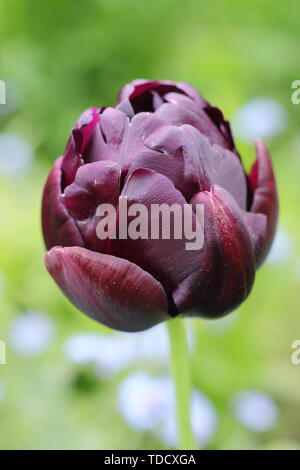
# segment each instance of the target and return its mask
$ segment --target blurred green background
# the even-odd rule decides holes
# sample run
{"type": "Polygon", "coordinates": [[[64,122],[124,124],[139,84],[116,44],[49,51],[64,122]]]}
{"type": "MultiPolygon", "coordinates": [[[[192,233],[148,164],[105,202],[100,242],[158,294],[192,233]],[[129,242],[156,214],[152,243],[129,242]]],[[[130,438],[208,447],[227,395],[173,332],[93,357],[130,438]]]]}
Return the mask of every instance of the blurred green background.
{"type": "MultiPolygon", "coordinates": [[[[154,378],[168,375],[168,363],[150,350],[156,348],[155,331],[139,335],[117,335],[82,315],[65,299],[43,267],[44,248],[40,228],[40,200],[43,184],[55,158],[63,152],[72,125],[83,110],[91,106],[113,105],[119,87],[137,77],[166,79],[189,82],[200,90],[208,100],[222,109],[226,117],[233,120],[237,143],[247,169],[254,158],[252,135],[262,125],[262,136],[271,150],[278,182],[281,208],[278,237],[270,258],[258,273],[253,292],[237,313],[216,322],[194,320],[189,322],[193,343],[192,353],[194,387],[209,400],[210,412],[203,406],[203,423],[212,429],[198,446],[215,449],[300,448],[300,366],[291,362],[292,342],[300,338],[300,227],[299,214],[300,192],[300,106],[291,103],[291,82],[300,78],[299,61],[299,2],[226,1],[204,2],[197,0],[63,0],[0,0],[0,78],[7,83],[7,104],[0,107],[0,339],[6,343],[6,365],[0,365],[0,449],[150,449],[167,447],[169,441],[161,437],[152,422],[144,424],[143,413],[149,408],[150,422],[157,410],[150,397],[142,410],[124,410],[118,400],[128,376],[139,378],[139,370],[154,378]],[[112,349],[122,355],[128,346],[131,356],[121,364],[117,354],[111,366],[112,349]],[[140,413],[137,424],[129,413],[140,413]],[[106,343],[107,356],[98,347],[106,343]],[[215,417],[209,421],[209,412],[215,417]]],[[[159,329],[163,356],[167,345],[164,330],[159,329]]]]}

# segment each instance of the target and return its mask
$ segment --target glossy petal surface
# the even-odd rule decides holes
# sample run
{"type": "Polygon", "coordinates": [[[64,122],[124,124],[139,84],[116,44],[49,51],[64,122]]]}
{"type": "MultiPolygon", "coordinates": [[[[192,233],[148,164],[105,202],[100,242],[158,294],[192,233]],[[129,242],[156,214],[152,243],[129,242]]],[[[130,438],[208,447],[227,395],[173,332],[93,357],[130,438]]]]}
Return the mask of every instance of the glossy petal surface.
{"type": "Polygon", "coordinates": [[[46,255],[45,260],[48,271],[65,294],[79,309],[96,320],[112,328],[125,331],[138,331],[146,329],[162,321],[167,319],[167,300],[163,288],[151,275],[129,261],[108,255],[93,252],[84,248],[75,247],[69,248],[54,247],[46,255]]]}
{"type": "Polygon", "coordinates": [[[185,313],[192,313],[210,318],[221,316],[237,307],[248,295],[252,287],[255,275],[255,262],[251,238],[250,234],[243,220],[243,214],[239,207],[228,192],[215,185],[210,192],[201,192],[194,196],[192,203],[203,203],[205,207],[205,244],[199,269],[193,273],[182,282],[174,292],[174,300],[180,312],[185,313]]]}
{"type": "Polygon", "coordinates": [[[266,215],[266,229],[264,233],[259,235],[260,242],[257,251],[257,262],[259,266],[264,260],[268,253],[273,240],[277,223],[278,213],[278,199],[276,183],[272,167],[270,155],[267,149],[261,140],[256,140],[256,152],[257,158],[251,170],[249,178],[253,193],[253,197],[250,211],[255,214],[260,213],[266,215]]]}
{"type": "Polygon", "coordinates": [[[42,227],[45,243],[48,250],[55,245],[68,246],[83,246],[83,241],[79,231],[73,218],[69,214],[61,200],[61,166],[62,158],[60,157],[55,163],[53,168],[49,175],[44,188],[42,202],[42,227]]]}
{"type": "MultiPolygon", "coordinates": [[[[163,239],[163,234],[161,229],[159,233],[159,239],[154,239],[150,237],[151,226],[157,222],[161,225],[161,215],[157,218],[151,215],[151,204],[166,204],[169,209],[175,203],[181,208],[187,202],[182,195],[174,186],[168,178],[151,170],[145,169],[138,169],[131,174],[126,183],[120,196],[126,198],[129,209],[135,203],[142,204],[149,209],[145,222],[147,224],[149,237],[148,239],[136,239],[129,238],[125,240],[117,240],[116,247],[116,254],[137,264],[149,272],[164,285],[167,290],[171,289],[179,282],[192,272],[199,266],[200,250],[193,250],[187,251],[185,245],[188,241],[184,236],[184,232],[182,222],[177,219],[177,227],[181,227],[183,235],[181,239],[176,239],[174,235],[174,220],[172,216],[170,218],[170,234],[169,239],[163,239]]],[[[194,221],[195,216],[192,213],[194,221]]]]}

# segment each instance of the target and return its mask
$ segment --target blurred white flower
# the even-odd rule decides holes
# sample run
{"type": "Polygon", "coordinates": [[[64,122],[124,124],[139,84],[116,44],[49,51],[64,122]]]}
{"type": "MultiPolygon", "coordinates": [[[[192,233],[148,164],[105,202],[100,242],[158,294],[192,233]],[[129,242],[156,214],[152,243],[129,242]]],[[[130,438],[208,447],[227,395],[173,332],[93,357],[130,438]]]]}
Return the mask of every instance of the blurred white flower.
{"type": "MultiPolygon", "coordinates": [[[[193,431],[199,448],[202,448],[208,444],[217,427],[217,421],[218,421],[216,412],[210,400],[198,390],[194,389],[192,393],[191,406],[191,422],[193,431]]],[[[169,446],[176,447],[178,444],[178,438],[176,416],[175,403],[173,400],[171,412],[164,424],[159,431],[160,434],[165,444],[169,446]]]]}
{"type": "Polygon", "coordinates": [[[67,358],[71,361],[75,363],[82,364],[86,363],[95,362],[100,354],[101,353],[102,335],[95,333],[81,333],[70,336],[65,342],[64,345],[64,353],[67,358]]]}
{"type": "Polygon", "coordinates": [[[198,443],[201,448],[209,443],[211,437],[216,430],[217,426],[217,414],[210,400],[198,390],[194,390],[192,396],[191,412],[192,426],[198,443]]]}
{"type": "Polygon", "coordinates": [[[138,430],[154,430],[161,426],[164,421],[170,414],[173,399],[172,398],[173,393],[172,384],[169,379],[164,377],[160,378],[153,378],[142,372],[130,374],[121,384],[118,391],[118,407],[120,412],[131,427],[138,430]]]}
{"type": "Polygon", "coordinates": [[[146,360],[159,359],[165,362],[169,361],[168,360],[169,354],[169,341],[165,324],[160,324],[148,330],[137,333],[128,339],[132,342],[136,350],[136,356],[137,360],[146,360]]]}
{"type": "Polygon", "coordinates": [[[232,125],[235,136],[244,141],[251,142],[256,138],[267,138],[275,136],[281,133],[285,129],[287,120],[287,113],[280,103],[271,98],[265,97],[257,97],[244,105],[236,112],[231,120],[232,125]]]}
{"type": "Polygon", "coordinates": [[[3,402],[4,396],[4,385],[2,379],[0,379],[0,406],[3,402]]]}
{"type": "Polygon", "coordinates": [[[271,249],[267,257],[266,262],[275,265],[280,265],[288,261],[291,257],[293,253],[294,248],[294,244],[293,240],[287,231],[284,228],[280,227],[277,230],[271,249]]]}
{"type": "Polygon", "coordinates": [[[9,338],[10,346],[19,354],[24,356],[31,357],[41,354],[49,347],[51,342],[54,338],[55,330],[55,326],[53,320],[47,315],[36,312],[27,311],[13,319],[9,327],[9,338]]]}
{"type": "MultiPolygon", "coordinates": [[[[163,365],[169,362],[169,339],[166,325],[162,323],[148,330],[137,333],[129,337],[129,341],[136,347],[136,356],[137,360],[158,362],[158,359],[163,365]]],[[[189,347],[192,352],[195,342],[195,337],[193,328],[193,324],[187,324],[187,335],[189,347]]]]}
{"type": "Polygon", "coordinates": [[[82,333],[71,336],[67,339],[64,345],[64,352],[66,357],[73,362],[83,364],[89,363],[95,365],[96,373],[101,376],[106,376],[120,371],[127,367],[133,362],[135,353],[125,335],[123,336],[117,334],[109,335],[98,333],[82,333]]]}
{"type": "MultiPolygon", "coordinates": [[[[64,345],[64,353],[67,358],[73,362],[78,363],[90,363],[94,365],[97,375],[104,377],[114,374],[131,366],[132,364],[140,362],[144,363],[147,362],[163,365],[167,364],[169,360],[169,341],[165,324],[160,324],[148,330],[130,335],[127,333],[118,332],[110,335],[99,333],[82,333],[76,334],[68,338],[64,345]]],[[[192,328],[188,328],[188,336],[190,347],[194,342],[194,337],[192,328]]]]}
{"type": "Polygon", "coordinates": [[[16,134],[4,133],[0,133],[0,174],[8,177],[13,176],[17,174],[21,174],[29,170],[31,167],[33,159],[33,151],[31,147],[26,140],[22,137],[16,134]]]}
{"type": "Polygon", "coordinates": [[[273,428],[277,422],[278,416],[278,407],[271,397],[264,393],[255,391],[248,390],[246,391],[239,392],[233,396],[231,404],[234,415],[244,426],[254,431],[265,432],[273,428]]]}
{"type": "MultiPolygon", "coordinates": [[[[118,395],[118,409],[125,419],[129,426],[137,430],[148,430],[160,436],[164,443],[169,446],[176,446],[178,442],[178,435],[177,431],[174,389],[172,381],[167,377],[159,377],[153,378],[142,372],[130,374],[120,385],[118,395]]],[[[192,425],[199,447],[206,445],[216,428],[217,420],[217,415],[210,401],[198,390],[194,390],[192,395],[191,412],[192,425]]]]}

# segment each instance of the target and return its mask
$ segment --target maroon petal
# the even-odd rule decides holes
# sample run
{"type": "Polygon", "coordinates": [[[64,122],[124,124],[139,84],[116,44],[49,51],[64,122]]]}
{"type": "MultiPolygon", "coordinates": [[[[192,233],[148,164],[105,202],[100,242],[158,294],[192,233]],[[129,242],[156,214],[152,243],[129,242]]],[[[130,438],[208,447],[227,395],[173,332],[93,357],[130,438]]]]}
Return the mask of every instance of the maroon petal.
{"type": "Polygon", "coordinates": [[[176,92],[174,93],[183,94],[191,98],[199,107],[207,105],[207,103],[196,89],[190,85],[186,83],[182,82],[175,82],[167,80],[159,81],[151,81],[144,79],[137,79],[126,85],[120,90],[118,97],[118,105],[124,101],[129,100],[133,100],[146,93],[152,92],[163,97],[169,93],[176,92]]]}
{"type": "Polygon", "coordinates": [[[130,123],[128,116],[124,113],[114,108],[108,107],[102,114],[100,123],[103,136],[104,136],[106,145],[109,147],[112,152],[119,152],[121,146],[126,132],[130,123]]]}
{"type": "Polygon", "coordinates": [[[65,153],[62,160],[61,169],[62,173],[61,186],[62,192],[65,188],[65,187],[73,183],[78,168],[84,164],[82,157],[79,153],[74,150],[75,146],[73,136],[71,136],[67,145],[65,153]]]}
{"type": "Polygon", "coordinates": [[[145,139],[166,125],[167,123],[154,114],[142,112],[133,117],[128,126],[127,131],[124,136],[119,152],[119,160],[123,170],[127,170],[135,156],[148,149],[147,148],[144,143],[145,139]]]}
{"type": "MultiPolygon", "coordinates": [[[[196,129],[189,125],[184,125],[180,127],[171,126],[165,127],[147,139],[145,143],[148,147],[162,153],[160,161],[152,157],[148,163],[145,157],[143,157],[144,165],[162,173],[171,178],[176,187],[181,191],[188,200],[197,191],[202,190],[209,190],[212,184],[217,184],[223,187],[232,194],[242,209],[246,209],[247,188],[246,181],[246,176],[240,161],[232,152],[218,145],[211,145],[207,138],[196,129]],[[172,171],[165,168],[167,164],[171,165],[170,156],[173,156],[173,162],[172,171]]],[[[141,155],[132,163],[136,166],[141,163],[141,155]]]]}
{"type": "MultiPolygon", "coordinates": [[[[268,151],[261,140],[256,140],[256,152],[257,158],[252,168],[249,176],[249,180],[253,195],[250,211],[255,214],[259,213],[264,214],[267,218],[266,229],[263,234],[259,236],[260,242],[257,248],[257,264],[260,265],[264,260],[267,255],[273,240],[277,223],[278,211],[278,198],[275,178],[272,167],[271,159],[268,151]]],[[[258,231],[253,227],[254,232],[258,231]]]]}
{"type": "Polygon", "coordinates": [[[80,153],[84,152],[89,142],[93,135],[94,131],[97,126],[99,122],[101,113],[104,108],[90,108],[83,112],[73,129],[73,131],[79,130],[80,132],[76,133],[78,137],[75,143],[77,147],[76,150],[80,153]]]}
{"type": "Polygon", "coordinates": [[[123,143],[129,131],[130,125],[130,121],[127,115],[123,112],[117,109],[106,107],[99,117],[99,121],[95,127],[93,134],[86,147],[83,152],[83,155],[85,163],[90,163],[105,160],[119,161],[123,143]]]}
{"type": "Polygon", "coordinates": [[[210,105],[199,93],[196,89],[185,83],[178,83],[170,81],[151,81],[140,79],[132,82],[124,86],[119,94],[118,101],[118,108],[132,116],[132,112],[137,113],[145,111],[153,112],[157,111],[161,114],[163,118],[167,118],[169,123],[176,125],[189,124],[193,125],[208,137],[212,143],[216,143],[226,148],[236,152],[232,135],[229,123],[225,121],[222,112],[217,108],[210,105]]]}
{"type": "Polygon", "coordinates": [[[92,252],[84,248],[75,247],[71,248],[54,247],[46,255],[45,260],[48,271],[65,294],[80,310],[96,320],[112,328],[124,331],[137,331],[144,330],[168,318],[167,310],[168,304],[166,296],[160,283],[154,279],[151,275],[129,261],[108,255],[92,252]]]}
{"type": "Polygon", "coordinates": [[[155,106],[155,100],[156,100],[154,92],[158,95],[162,96],[167,93],[173,91],[179,93],[184,93],[184,91],[179,88],[175,82],[169,81],[151,81],[140,79],[138,79],[124,86],[121,90],[118,97],[118,102],[119,106],[122,102],[129,100],[132,106],[135,113],[144,112],[152,112],[156,109],[155,106]]]}
{"type": "Polygon", "coordinates": [[[265,239],[265,235],[267,231],[267,216],[261,213],[257,213],[245,212],[244,217],[245,222],[248,228],[251,235],[256,261],[256,267],[258,267],[261,252],[264,246],[265,239]]]}
{"type": "Polygon", "coordinates": [[[207,115],[203,110],[196,111],[190,108],[171,103],[164,103],[156,112],[157,115],[166,120],[171,124],[176,126],[180,126],[184,124],[189,124],[196,128],[203,134],[208,137],[211,143],[215,143],[225,148],[232,148],[228,144],[224,136],[219,131],[215,125],[213,125],[211,121],[207,115]]]}
{"type": "Polygon", "coordinates": [[[243,213],[230,194],[222,188],[215,186],[210,191],[198,193],[191,202],[195,204],[205,204],[205,224],[204,228],[205,238],[205,244],[202,253],[200,268],[183,281],[173,293],[173,297],[180,313],[189,313],[210,318],[221,316],[236,308],[248,295],[252,287],[255,275],[255,262],[251,237],[244,221],[243,213]]]}
{"type": "Polygon", "coordinates": [[[62,189],[63,189],[74,181],[77,170],[83,163],[82,155],[84,156],[86,161],[94,161],[94,149],[98,144],[99,136],[99,116],[103,108],[90,108],[83,112],[73,128],[72,133],[67,145],[64,155],[61,167],[62,171],[62,189]]]}
{"type": "Polygon", "coordinates": [[[108,161],[100,161],[84,165],[78,169],[74,183],[66,188],[63,197],[63,201],[70,214],[75,217],[86,247],[92,250],[106,252],[110,244],[110,240],[100,240],[97,236],[96,227],[101,218],[96,213],[97,209],[100,204],[109,204],[116,206],[118,201],[120,186],[121,168],[116,162],[108,161]]]}
{"type": "Polygon", "coordinates": [[[208,102],[207,105],[204,110],[211,120],[216,126],[226,141],[226,148],[228,148],[235,151],[236,154],[239,155],[235,147],[234,141],[229,122],[224,119],[222,111],[219,108],[211,106],[208,102]]]}
{"type": "MultiPolygon", "coordinates": [[[[135,263],[150,273],[163,284],[167,290],[173,289],[178,283],[196,269],[198,268],[201,249],[197,250],[186,250],[186,243],[190,242],[185,238],[184,232],[184,228],[181,221],[177,219],[177,228],[181,229],[182,239],[177,239],[174,235],[174,220],[172,216],[170,219],[170,239],[163,239],[161,229],[157,240],[151,237],[151,228],[155,222],[161,223],[161,217],[151,217],[151,205],[156,204],[160,205],[164,204],[169,207],[176,203],[179,206],[181,211],[187,202],[179,191],[175,189],[174,185],[168,178],[149,169],[141,168],[131,173],[125,184],[121,196],[127,200],[128,208],[135,204],[142,204],[149,210],[144,219],[148,229],[149,238],[145,239],[140,238],[136,239],[128,238],[124,240],[120,239],[116,241],[114,254],[127,259],[135,263]]],[[[195,224],[195,216],[191,210],[193,225],[193,231],[195,224]]]]}
{"type": "Polygon", "coordinates": [[[83,241],[79,231],[74,221],[66,209],[61,199],[61,170],[62,156],[55,163],[48,177],[44,188],[42,200],[42,228],[45,242],[47,250],[56,245],[67,246],[83,246],[83,241]]]}
{"type": "Polygon", "coordinates": [[[165,150],[150,150],[150,149],[137,155],[132,162],[130,168],[129,166],[128,175],[129,175],[135,170],[139,168],[145,168],[150,169],[165,176],[172,181],[176,189],[178,189],[183,195],[188,202],[193,194],[199,190],[196,177],[195,179],[195,174],[185,176],[184,171],[184,158],[181,151],[177,153],[165,150]]]}
{"type": "MultiPolygon", "coordinates": [[[[193,100],[198,108],[204,107],[207,103],[206,101],[198,91],[197,89],[188,84],[184,82],[178,82],[176,85],[180,90],[184,92],[187,96],[193,100]]],[[[169,100],[169,98],[166,99],[169,100]]]]}
{"type": "MultiPolygon", "coordinates": [[[[120,110],[108,107],[101,113],[99,124],[95,130],[93,138],[89,147],[89,161],[111,160],[120,163],[122,169],[126,172],[131,162],[136,155],[148,149],[144,144],[144,140],[153,133],[167,124],[158,116],[152,113],[143,112],[136,115],[130,120],[129,117],[120,110]]],[[[87,155],[84,160],[87,162],[87,155]]]]}

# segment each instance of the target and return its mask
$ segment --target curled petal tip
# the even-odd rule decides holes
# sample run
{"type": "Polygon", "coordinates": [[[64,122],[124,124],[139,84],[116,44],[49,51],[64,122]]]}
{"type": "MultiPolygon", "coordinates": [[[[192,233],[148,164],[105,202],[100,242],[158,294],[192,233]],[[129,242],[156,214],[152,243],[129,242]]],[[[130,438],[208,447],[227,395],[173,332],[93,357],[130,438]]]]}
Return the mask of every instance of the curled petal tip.
{"type": "Polygon", "coordinates": [[[268,150],[260,139],[255,139],[256,155],[256,160],[251,169],[249,176],[249,180],[252,193],[252,199],[250,207],[250,212],[254,214],[264,214],[266,218],[265,232],[260,234],[260,241],[259,248],[257,251],[257,267],[263,262],[267,255],[271,246],[275,232],[277,223],[279,204],[276,183],[271,160],[270,155],[268,150]]]}

